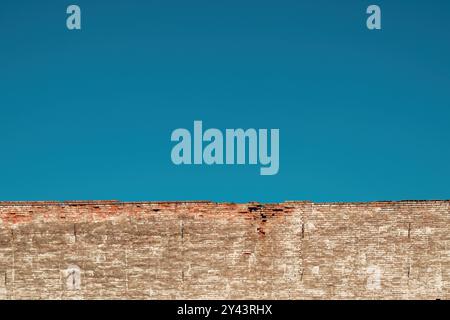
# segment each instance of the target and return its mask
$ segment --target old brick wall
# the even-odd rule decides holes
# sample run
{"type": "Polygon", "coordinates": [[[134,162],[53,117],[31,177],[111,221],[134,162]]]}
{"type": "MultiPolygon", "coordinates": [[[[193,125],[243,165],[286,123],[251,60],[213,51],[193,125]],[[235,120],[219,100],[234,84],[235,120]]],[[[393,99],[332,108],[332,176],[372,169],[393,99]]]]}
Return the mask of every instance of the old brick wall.
{"type": "Polygon", "coordinates": [[[206,299],[210,298],[227,299],[344,299],[399,298],[450,299],[450,201],[427,201],[352,203],[331,203],[289,202],[278,204],[235,204],[204,202],[127,203],[126,202],[0,202],[0,299],[124,299],[206,299]]]}

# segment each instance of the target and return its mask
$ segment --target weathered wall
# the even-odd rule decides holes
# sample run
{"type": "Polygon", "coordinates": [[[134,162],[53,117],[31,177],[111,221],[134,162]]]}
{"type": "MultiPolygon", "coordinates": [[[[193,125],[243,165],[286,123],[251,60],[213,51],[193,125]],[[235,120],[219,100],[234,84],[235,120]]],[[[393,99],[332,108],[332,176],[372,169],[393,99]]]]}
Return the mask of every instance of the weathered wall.
{"type": "Polygon", "coordinates": [[[248,204],[221,204],[208,202],[176,203],[123,203],[119,202],[17,203],[0,202],[0,299],[94,299],[98,298],[165,299],[203,299],[207,298],[234,299],[248,298],[262,299],[357,298],[450,299],[450,201],[406,202],[389,202],[326,204],[306,202],[288,202],[274,205],[248,204]]]}

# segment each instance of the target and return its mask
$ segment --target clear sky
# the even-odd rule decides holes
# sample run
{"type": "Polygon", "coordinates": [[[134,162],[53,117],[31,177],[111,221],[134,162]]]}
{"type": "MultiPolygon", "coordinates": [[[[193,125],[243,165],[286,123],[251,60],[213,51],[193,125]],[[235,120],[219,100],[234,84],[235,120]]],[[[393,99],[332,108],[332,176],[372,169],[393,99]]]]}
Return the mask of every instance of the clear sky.
{"type": "Polygon", "coordinates": [[[450,198],[450,1],[402,0],[377,1],[295,0],[226,0],[93,1],[7,0],[0,3],[0,200],[64,200],[79,199],[161,200],[266,201],[302,200],[323,201],[354,201],[450,198]],[[201,120],[206,128],[280,128],[280,172],[274,176],[259,176],[259,166],[176,166],[172,164],[170,133],[177,128],[192,128],[194,120],[201,120]],[[365,27],[367,5],[376,3],[382,8],[382,31],[370,31],[365,27]],[[82,31],[69,31],[66,27],[66,7],[74,3],[82,9],[82,31]]]}

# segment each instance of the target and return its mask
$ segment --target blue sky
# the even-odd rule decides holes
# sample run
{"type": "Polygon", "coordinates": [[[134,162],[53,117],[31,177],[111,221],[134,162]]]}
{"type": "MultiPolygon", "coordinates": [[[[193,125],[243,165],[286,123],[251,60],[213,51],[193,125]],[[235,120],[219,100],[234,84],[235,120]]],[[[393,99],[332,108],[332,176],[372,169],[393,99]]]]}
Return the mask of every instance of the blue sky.
{"type": "Polygon", "coordinates": [[[450,1],[375,1],[382,9],[382,31],[369,31],[365,26],[367,1],[298,1],[197,1],[166,0],[156,1],[30,1],[1,1],[0,13],[0,200],[67,200],[71,199],[172,200],[255,201],[274,202],[288,200],[355,201],[450,198],[450,125],[450,1]],[[280,172],[274,176],[259,176],[259,166],[176,166],[172,164],[170,133],[177,128],[192,128],[194,120],[202,120],[205,128],[280,128],[280,172]],[[82,31],[68,31],[65,25],[67,5],[77,3],[82,9],[82,31]]]}

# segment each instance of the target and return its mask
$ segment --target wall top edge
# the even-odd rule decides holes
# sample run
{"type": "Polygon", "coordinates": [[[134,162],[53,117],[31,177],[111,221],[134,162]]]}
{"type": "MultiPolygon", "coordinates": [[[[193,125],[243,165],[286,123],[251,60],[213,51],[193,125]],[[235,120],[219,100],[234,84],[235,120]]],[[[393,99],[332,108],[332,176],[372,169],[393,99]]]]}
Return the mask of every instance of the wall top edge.
{"type": "Polygon", "coordinates": [[[89,205],[94,206],[112,206],[129,205],[168,205],[199,204],[222,205],[284,205],[295,205],[308,204],[322,206],[335,205],[370,205],[403,204],[425,204],[446,203],[450,203],[450,199],[448,200],[410,200],[388,201],[347,202],[315,202],[303,200],[291,200],[278,203],[249,202],[245,203],[223,202],[218,202],[201,200],[187,201],[130,201],[108,200],[80,200],[58,201],[0,201],[0,206],[85,206],[89,205]]]}

